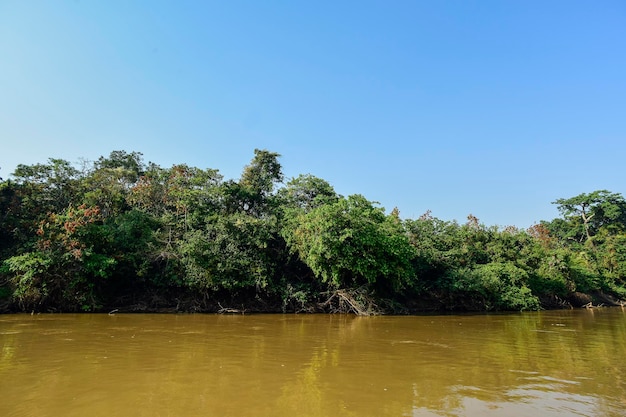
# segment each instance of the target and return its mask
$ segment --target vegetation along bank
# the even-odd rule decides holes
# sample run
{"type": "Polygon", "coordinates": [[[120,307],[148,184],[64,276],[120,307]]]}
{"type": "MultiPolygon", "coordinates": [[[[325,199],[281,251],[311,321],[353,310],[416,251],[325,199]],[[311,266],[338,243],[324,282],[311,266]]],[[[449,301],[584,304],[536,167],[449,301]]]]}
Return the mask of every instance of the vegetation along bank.
{"type": "Polygon", "coordinates": [[[0,180],[0,311],[57,312],[86,311],[298,312],[349,312],[359,314],[393,313],[402,314],[423,311],[477,311],[526,310],[620,304],[626,297],[626,202],[622,195],[600,190],[554,201],[562,217],[540,223],[527,230],[486,226],[470,215],[464,224],[439,219],[427,213],[416,219],[401,219],[396,209],[387,214],[384,209],[360,195],[340,196],[326,180],[305,174],[284,182],[278,154],[257,149],[238,181],[224,179],[216,169],[200,169],[182,164],[166,168],[143,162],[142,153],[117,151],[79,169],[63,159],[49,159],[45,164],[19,165],[10,179],[0,180]]]}

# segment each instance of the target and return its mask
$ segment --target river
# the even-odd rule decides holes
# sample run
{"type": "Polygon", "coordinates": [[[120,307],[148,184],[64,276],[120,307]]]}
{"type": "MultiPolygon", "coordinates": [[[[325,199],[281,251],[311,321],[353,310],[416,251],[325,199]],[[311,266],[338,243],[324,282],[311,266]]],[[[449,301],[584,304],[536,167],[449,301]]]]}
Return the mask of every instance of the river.
{"type": "Polygon", "coordinates": [[[107,314],[0,315],[0,416],[11,417],[136,417],[249,416],[253,417],[430,416],[529,416],[624,416],[626,407],[626,311],[615,308],[506,314],[360,317],[344,315],[199,315],[107,314]]]}

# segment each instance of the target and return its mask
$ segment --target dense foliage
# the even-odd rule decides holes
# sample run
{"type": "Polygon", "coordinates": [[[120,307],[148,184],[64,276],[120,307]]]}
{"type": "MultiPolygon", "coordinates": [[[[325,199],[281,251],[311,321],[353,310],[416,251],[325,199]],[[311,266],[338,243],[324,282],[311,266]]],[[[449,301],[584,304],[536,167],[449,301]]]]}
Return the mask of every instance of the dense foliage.
{"type": "Polygon", "coordinates": [[[401,219],[397,209],[386,215],[384,209],[360,195],[340,196],[325,180],[304,174],[285,183],[278,154],[256,149],[251,163],[245,167],[239,180],[225,180],[217,170],[193,168],[183,164],[165,168],[143,161],[141,153],[117,151],[79,169],[63,159],[49,159],[46,164],[19,165],[10,179],[0,180],[0,309],[7,311],[103,311],[116,308],[131,311],[346,311],[362,314],[440,309],[461,310],[522,310],[615,302],[626,295],[626,202],[621,195],[602,190],[554,201],[563,217],[535,225],[528,230],[484,226],[471,214],[465,224],[438,219],[427,213],[417,219],[401,219]]]}

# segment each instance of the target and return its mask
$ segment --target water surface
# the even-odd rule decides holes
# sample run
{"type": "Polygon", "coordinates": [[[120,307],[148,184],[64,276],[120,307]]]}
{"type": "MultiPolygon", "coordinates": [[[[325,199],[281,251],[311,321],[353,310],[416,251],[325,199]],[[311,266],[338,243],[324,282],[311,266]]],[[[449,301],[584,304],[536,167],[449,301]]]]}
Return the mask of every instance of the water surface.
{"type": "Polygon", "coordinates": [[[623,416],[626,406],[626,312],[619,308],[602,309],[492,315],[466,315],[399,317],[360,317],[337,315],[262,315],[240,316],[200,315],[0,315],[0,416],[70,417],[181,416],[321,416],[512,416],[623,416]]]}

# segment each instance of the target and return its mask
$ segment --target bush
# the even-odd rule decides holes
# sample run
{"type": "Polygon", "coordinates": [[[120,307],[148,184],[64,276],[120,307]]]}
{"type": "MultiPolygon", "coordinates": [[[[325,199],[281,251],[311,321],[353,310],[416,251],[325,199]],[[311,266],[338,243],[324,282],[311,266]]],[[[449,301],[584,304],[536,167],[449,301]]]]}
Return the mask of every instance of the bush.
{"type": "Polygon", "coordinates": [[[486,310],[536,310],[540,308],[539,300],[526,285],[528,273],[509,262],[504,263],[494,262],[476,266],[472,269],[467,269],[462,273],[457,273],[452,283],[452,290],[460,296],[472,300],[486,310]]]}

